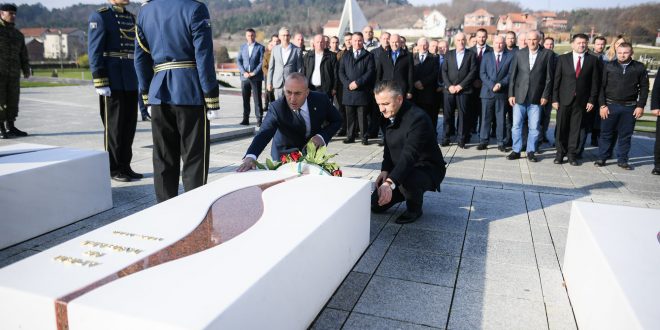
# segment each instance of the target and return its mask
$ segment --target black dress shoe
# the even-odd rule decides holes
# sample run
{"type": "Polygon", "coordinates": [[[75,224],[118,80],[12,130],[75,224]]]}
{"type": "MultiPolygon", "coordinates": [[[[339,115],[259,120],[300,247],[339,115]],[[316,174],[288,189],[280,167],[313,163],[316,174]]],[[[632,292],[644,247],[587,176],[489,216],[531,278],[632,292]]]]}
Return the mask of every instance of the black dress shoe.
{"type": "Polygon", "coordinates": [[[384,139],[381,139],[377,142],[378,146],[384,146],[385,142],[384,144],[384,139]]]}
{"type": "Polygon", "coordinates": [[[10,136],[23,137],[28,136],[28,133],[24,132],[13,126],[13,124],[9,125],[8,126],[8,133],[10,136]]]}
{"type": "Polygon", "coordinates": [[[633,170],[633,167],[627,163],[618,163],[617,166],[625,170],[633,170]]]}
{"type": "Polygon", "coordinates": [[[148,114],[144,114],[146,115],[142,115],[142,121],[149,121],[151,120],[151,116],[148,114]]]}
{"type": "Polygon", "coordinates": [[[500,145],[499,147],[498,145],[498,150],[501,152],[506,152],[506,147],[502,145],[500,145]]]}
{"type": "Polygon", "coordinates": [[[577,160],[575,159],[569,159],[569,164],[572,166],[579,166],[579,164],[577,160]]]}
{"type": "Polygon", "coordinates": [[[606,164],[606,160],[597,160],[594,162],[594,166],[599,167],[604,167],[606,164]]]}
{"type": "Polygon", "coordinates": [[[462,149],[466,149],[466,144],[463,142],[459,142],[458,145],[458,147],[462,149]]]}
{"type": "Polygon", "coordinates": [[[660,168],[654,168],[651,173],[653,175],[660,175],[660,168]]]}
{"type": "Polygon", "coordinates": [[[361,144],[367,146],[365,145],[369,145],[369,142],[367,137],[364,137],[363,139],[362,137],[361,144]]]}
{"type": "Polygon", "coordinates": [[[122,173],[118,173],[112,176],[112,180],[120,182],[128,182],[132,181],[131,177],[130,177],[126,174],[122,173]]]}
{"type": "Polygon", "coordinates": [[[6,130],[5,131],[4,124],[0,122],[0,125],[2,125],[2,129],[0,129],[0,139],[9,139],[10,137],[7,131],[6,130]]]}
{"type": "Polygon", "coordinates": [[[405,212],[398,217],[395,221],[395,223],[400,224],[404,224],[411,223],[415,221],[420,217],[421,217],[423,213],[421,210],[417,212],[406,210],[405,212]]]}
{"type": "Polygon", "coordinates": [[[534,152],[529,152],[528,151],[527,156],[528,161],[533,162],[538,162],[538,161],[537,157],[536,157],[534,152]]]}
{"type": "Polygon", "coordinates": [[[341,137],[346,136],[346,130],[341,130],[337,132],[336,136],[341,137]]]}
{"type": "Polygon", "coordinates": [[[247,126],[249,125],[249,121],[243,121],[238,124],[241,125],[247,126]]]}
{"type": "Polygon", "coordinates": [[[480,144],[477,146],[477,150],[486,150],[488,148],[487,144],[482,144],[484,143],[480,144]]]}
{"type": "Polygon", "coordinates": [[[450,141],[448,140],[442,140],[441,145],[443,147],[449,146],[450,145],[450,141]]]}
{"type": "Polygon", "coordinates": [[[355,143],[355,139],[353,138],[347,138],[343,140],[343,143],[346,144],[355,143]]]}
{"type": "Polygon", "coordinates": [[[515,160],[520,158],[520,153],[513,151],[506,157],[509,160],[515,160]]]}
{"type": "Polygon", "coordinates": [[[130,167],[129,169],[126,170],[125,173],[127,176],[133,179],[141,179],[145,176],[144,175],[133,171],[130,167]]]}
{"type": "Polygon", "coordinates": [[[562,164],[563,162],[563,156],[556,156],[554,160],[553,161],[554,164],[562,164]]]}

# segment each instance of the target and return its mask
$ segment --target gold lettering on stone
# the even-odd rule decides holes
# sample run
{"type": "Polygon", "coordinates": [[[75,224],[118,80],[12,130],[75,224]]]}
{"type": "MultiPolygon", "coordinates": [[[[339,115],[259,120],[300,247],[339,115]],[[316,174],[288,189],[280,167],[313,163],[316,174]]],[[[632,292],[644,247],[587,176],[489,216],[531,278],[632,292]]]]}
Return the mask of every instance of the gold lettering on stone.
{"type": "Polygon", "coordinates": [[[93,258],[97,258],[101,257],[105,255],[104,253],[98,251],[94,251],[90,250],[91,251],[85,251],[83,254],[93,258]]]}
{"type": "Polygon", "coordinates": [[[104,249],[112,251],[121,253],[138,254],[144,251],[136,248],[128,247],[119,245],[99,242],[91,241],[84,241],[82,244],[83,246],[104,249]]]}
{"type": "Polygon", "coordinates": [[[133,238],[134,237],[150,241],[163,241],[164,239],[162,238],[146,235],[132,233],[120,231],[113,231],[113,234],[121,236],[129,237],[133,238]]]}
{"type": "Polygon", "coordinates": [[[65,256],[60,255],[54,258],[55,261],[68,265],[80,266],[85,267],[90,267],[90,268],[95,266],[100,265],[100,263],[95,261],[87,260],[82,259],[73,257],[65,256]]]}

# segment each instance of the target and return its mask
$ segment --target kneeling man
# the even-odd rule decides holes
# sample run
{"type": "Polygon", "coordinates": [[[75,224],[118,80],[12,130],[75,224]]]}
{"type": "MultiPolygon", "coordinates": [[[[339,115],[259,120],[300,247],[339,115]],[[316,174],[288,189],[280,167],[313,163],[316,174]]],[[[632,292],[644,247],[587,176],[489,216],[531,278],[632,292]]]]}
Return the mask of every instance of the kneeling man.
{"type": "Polygon", "coordinates": [[[258,133],[254,138],[246,153],[242,164],[236,171],[241,172],[256,168],[256,159],[272,139],[271,154],[273,160],[278,161],[282,155],[297,151],[302,151],[310,140],[318,147],[327,144],[339,129],[341,125],[341,116],[325,93],[310,92],[307,79],[302,73],[291,73],[286,77],[284,85],[284,97],[270,104],[268,112],[262,124],[258,133]]]}
{"type": "Polygon", "coordinates": [[[376,213],[382,212],[399,202],[406,201],[407,209],[395,222],[400,224],[413,222],[422,215],[423,192],[438,190],[445,175],[445,161],[436,141],[435,134],[430,118],[424,111],[411,103],[404,100],[404,92],[401,86],[395,81],[384,81],[377,84],[374,90],[375,98],[381,113],[387,119],[384,131],[384,157],[381,168],[381,172],[376,181],[377,188],[372,195],[371,202],[371,210],[376,213]]]}

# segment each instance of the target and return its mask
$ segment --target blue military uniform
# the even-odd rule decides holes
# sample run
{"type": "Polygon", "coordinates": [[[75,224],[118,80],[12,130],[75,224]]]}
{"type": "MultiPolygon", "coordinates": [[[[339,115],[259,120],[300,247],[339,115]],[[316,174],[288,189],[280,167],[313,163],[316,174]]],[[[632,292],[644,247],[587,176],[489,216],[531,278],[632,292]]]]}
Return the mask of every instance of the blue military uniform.
{"type": "Polygon", "coordinates": [[[152,0],[144,3],[137,20],[136,29],[135,67],[137,71],[140,92],[144,101],[152,107],[152,132],[154,143],[154,182],[158,203],[178,195],[179,159],[183,160],[183,182],[186,192],[206,183],[208,173],[209,137],[209,126],[205,110],[219,110],[218,85],[215,74],[211,25],[208,9],[203,3],[193,0],[152,0]]]}
{"type": "Polygon", "coordinates": [[[143,177],[131,169],[130,164],[132,157],[132,145],[135,133],[137,120],[138,86],[134,64],[135,16],[121,6],[107,6],[99,9],[90,15],[89,19],[88,40],[88,52],[94,85],[100,96],[101,117],[105,128],[105,148],[109,155],[111,176],[116,180],[124,182],[143,177]],[[107,96],[107,87],[111,93],[107,96]]]}

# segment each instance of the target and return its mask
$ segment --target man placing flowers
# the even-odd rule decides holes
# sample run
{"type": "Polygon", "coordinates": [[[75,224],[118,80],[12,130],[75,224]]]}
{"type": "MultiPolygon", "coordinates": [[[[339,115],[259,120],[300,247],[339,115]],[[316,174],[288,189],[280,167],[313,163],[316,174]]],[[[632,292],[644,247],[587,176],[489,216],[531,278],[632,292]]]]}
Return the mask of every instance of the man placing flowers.
{"type": "Polygon", "coordinates": [[[384,129],[384,157],[381,167],[381,172],[376,181],[377,189],[373,192],[371,200],[371,210],[375,213],[384,212],[395,204],[405,201],[408,209],[396,219],[396,223],[402,224],[412,222],[418,219],[422,214],[423,192],[438,190],[445,175],[445,161],[436,141],[435,131],[432,125],[430,117],[421,109],[409,102],[404,100],[404,92],[401,86],[395,81],[384,81],[377,84],[374,90],[376,102],[383,117],[387,119],[384,129]]]}
{"type": "Polygon", "coordinates": [[[245,155],[242,163],[237,170],[239,173],[256,168],[256,159],[272,139],[271,155],[272,159],[281,160],[285,156],[304,149],[308,142],[312,142],[317,147],[325,146],[339,129],[341,125],[341,116],[325,94],[309,91],[307,78],[302,73],[291,73],[286,77],[284,87],[284,97],[270,104],[268,112],[262,124],[258,133],[254,138],[245,155]]]}

